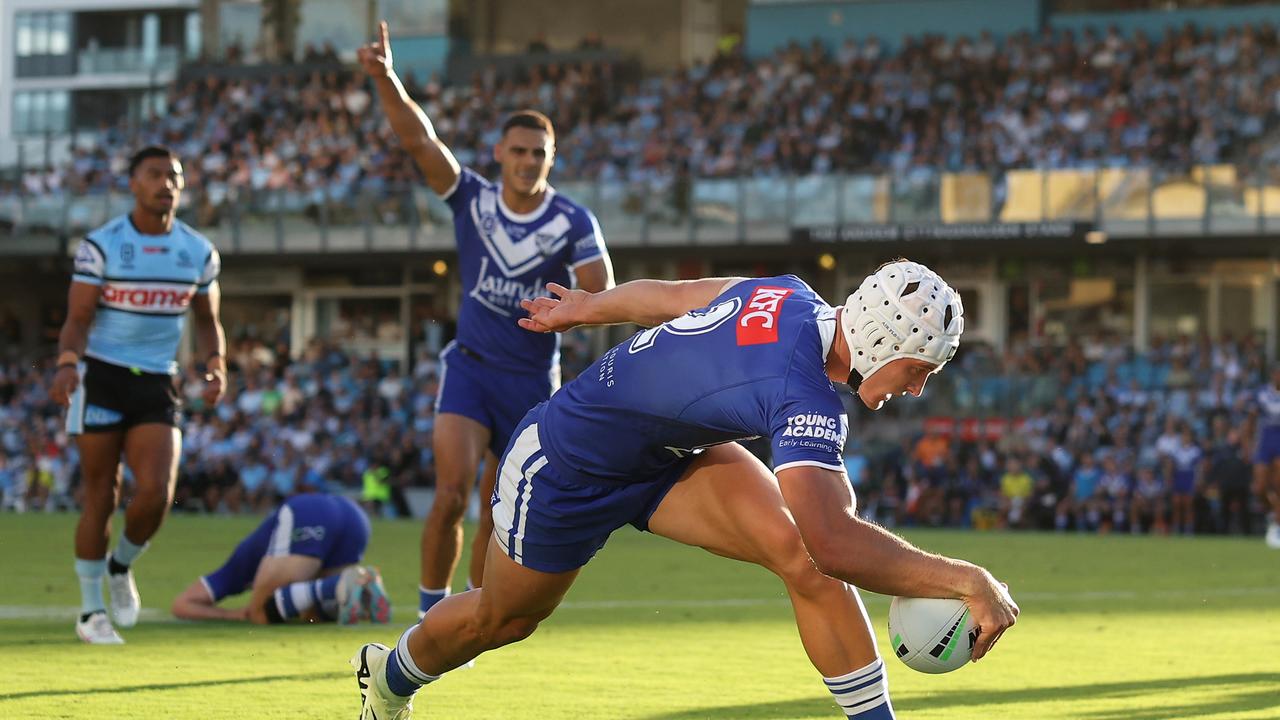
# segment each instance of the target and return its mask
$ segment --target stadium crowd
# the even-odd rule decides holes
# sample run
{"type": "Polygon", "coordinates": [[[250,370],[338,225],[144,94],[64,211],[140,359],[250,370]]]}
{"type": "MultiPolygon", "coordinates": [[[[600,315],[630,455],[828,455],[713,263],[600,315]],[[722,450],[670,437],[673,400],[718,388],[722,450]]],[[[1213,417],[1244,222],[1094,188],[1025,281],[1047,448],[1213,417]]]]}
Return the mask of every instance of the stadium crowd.
{"type": "MultiPolygon", "coordinates": [[[[1236,162],[1250,169],[1264,159],[1266,134],[1280,124],[1280,42],[1273,24],[1226,29],[1168,28],[1160,38],[1136,33],[1054,30],[1003,37],[908,36],[893,50],[875,38],[828,49],[819,42],[790,45],[751,61],[739,49],[673,73],[633,76],[609,62],[532,65],[516,77],[481,70],[467,86],[406,77],[406,84],[463,164],[487,167],[502,115],[513,109],[532,106],[547,112],[558,128],[557,178],[664,182],[686,174],[703,177],[836,172],[918,172],[1144,165],[1185,168],[1193,164],[1236,162]]],[[[102,126],[93,149],[80,147],[68,167],[29,170],[0,194],[94,193],[120,186],[127,148],[166,142],[187,158],[188,181],[210,214],[234,199],[255,199],[268,190],[288,199],[289,209],[302,210],[360,195],[390,197],[415,185],[415,170],[396,146],[363,76],[331,67],[302,77],[276,76],[258,80],[205,78],[171,87],[166,113],[136,127],[102,126]]]]}
{"type": "MultiPolygon", "coordinates": [[[[1250,489],[1256,390],[1269,380],[1262,351],[1253,338],[1190,341],[1157,341],[1148,353],[1136,356],[1127,344],[1114,340],[1069,345],[1065,350],[1024,345],[999,357],[982,345],[967,348],[927,391],[923,406],[940,405],[955,411],[955,421],[906,422],[912,439],[901,444],[865,443],[853,431],[845,459],[864,513],[888,525],[932,525],[1171,533],[1259,531],[1259,506],[1250,489]],[[1002,417],[991,425],[965,418],[1002,417]]],[[[190,366],[179,380],[187,409],[177,503],[188,511],[263,512],[294,494],[320,489],[357,494],[389,514],[409,515],[404,490],[433,484],[432,429],[438,367],[433,353],[420,351],[410,373],[377,358],[357,358],[321,340],[312,340],[297,359],[290,360],[287,346],[246,339],[232,343],[230,392],[217,408],[202,407],[198,368],[190,366]]],[[[7,510],[73,507],[78,483],[75,448],[61,430],[61,411],[46,395],[51,370],[30,362],[0,363],[0,485],[7,510]]],[[[567,378],[585,365],[585,354],[571,349],[567,378]]]]}
{"type": "Polygon", "coordinates": [[[1255,338],[1156,341],[1148,353],[1138,355],[1123,341],[1073,343],[1064,349],[1024,346],[999,357],[980,347],[958,358],[959,368],[948,370],[956,418],[925,421],[923,433],[876,456],[851,449],[847,464],[864,500],[863,511],[887,524],[907,524],[1172,533],[1218,532],[1249,533],[1260,529],[1261,499],[1251,496],[1252,460],[1258,425],[1257,391],[1271,381],[1262,348],[1255,338]],[[967,420],[994,411],[1017,420],[986,423],[967,420]]]}

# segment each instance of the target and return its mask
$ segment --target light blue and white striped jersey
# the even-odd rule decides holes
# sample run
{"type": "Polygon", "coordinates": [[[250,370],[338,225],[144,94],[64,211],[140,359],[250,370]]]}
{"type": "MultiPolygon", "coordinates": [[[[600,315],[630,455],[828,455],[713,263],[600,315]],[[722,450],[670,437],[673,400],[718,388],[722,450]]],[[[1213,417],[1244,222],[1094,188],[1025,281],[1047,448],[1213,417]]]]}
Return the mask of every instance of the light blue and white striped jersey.
{"type": "Polygon", "coordinates": [[[175,357],[190,303],[196,294],[207,293],[220,272],[220,256],[211,242],[179,220],[175,220],[172,230],[166,235],[147,235],[140,232],[126,213],[86,235],[75,255],[73,281],[101,286],[102,290],[88,340],[86,355],[107,363],[151,373],[174,374],[178,369],[175,357]]]}

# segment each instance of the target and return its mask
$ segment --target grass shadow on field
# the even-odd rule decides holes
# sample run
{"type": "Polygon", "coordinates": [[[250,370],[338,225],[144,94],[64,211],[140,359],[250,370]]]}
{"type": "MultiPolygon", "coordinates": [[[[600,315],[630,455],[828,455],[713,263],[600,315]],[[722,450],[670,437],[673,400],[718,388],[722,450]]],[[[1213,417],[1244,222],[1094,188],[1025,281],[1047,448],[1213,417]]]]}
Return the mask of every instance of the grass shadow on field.
{"type": "Polygon", "coordinates": [[[192,688],[255,684],[281,681],[332,680],[346,676],[350,673],[325,673],[307,673],[191,681],[187,682],[159,683],[105,687],[101,688],[51,689],[12,693],[0,693],[0,701],[14,700],[32,697],[43,697],[65,695],[105,694],[117,694],[144,691],[184,690],[192,688]]]}
{"type": "MultiPolygon", "coordinates": [[[[1007,690],[982,689],[969,691],[950,690],[934,694],[914,694],[894,698],[895,709],[904,712],[927,709],[975,707],[1006,704],[1099,699],[1113,699],[1200,687],[1221,687],[1224,694],[1201,703],[1190,703],[1178,706],[1136,706],[1132,704],[1093,712],[1080,716],[1094,720],[1160,720],[1171,717],[1201,717],[1213,714],[1275,708],[1280,702],[1276,689],[1280,681],[1280,673],[1249,673],[1068,686],[1046,686],[1007,690]]],[[[782,717],[793,718],[830,718],[835,706],[830,696],[781,703],[709,707],[648,716],[644,720],[681,720],[782,717]]]]}

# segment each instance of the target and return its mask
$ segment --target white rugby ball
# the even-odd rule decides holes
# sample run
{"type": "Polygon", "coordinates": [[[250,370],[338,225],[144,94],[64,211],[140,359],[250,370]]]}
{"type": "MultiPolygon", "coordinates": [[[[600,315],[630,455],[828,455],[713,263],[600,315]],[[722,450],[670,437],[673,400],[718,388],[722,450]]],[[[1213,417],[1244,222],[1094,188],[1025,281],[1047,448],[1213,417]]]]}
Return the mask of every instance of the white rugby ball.
{"type": "Polygon", "coordinates": [[[938,674],[956,670],[970,660],[977,633],[968,609],[963,601],[954,599],[918,598],[895,597],[890,606],[888,628],[894,654],[909,667],[920,672],[938,674]]]}

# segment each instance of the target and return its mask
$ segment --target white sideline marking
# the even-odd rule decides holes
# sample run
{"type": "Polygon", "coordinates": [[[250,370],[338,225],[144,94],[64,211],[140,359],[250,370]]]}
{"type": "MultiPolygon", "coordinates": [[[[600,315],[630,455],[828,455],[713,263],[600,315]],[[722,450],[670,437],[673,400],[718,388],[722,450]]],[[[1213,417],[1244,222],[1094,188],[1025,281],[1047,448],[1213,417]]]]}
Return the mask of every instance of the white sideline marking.
{"type": "MultiPolygon", "coordinates": [[[[1170,599],[1220,597],[1238,597],[1280,595],[1280,587],[1241,587],[1243,588],[1185,589],[1149,591],[1014,592],[1015,601],[1091,602],[1105,600],[1170,599]]],[[[631,600],[567,601],[560,605],[560,609],[571,610],[655,609],[785,606],[791,603],[784,597],[769,598],[728,598],[697,600],[663,599],[631,600]]],[[[79,608],[75,606],[0,605],[0,620],[71,620],[79,614],[79,608]]],[[[140,619],[152,623],[177,623],[184,622],[154,608],[143,608],[140,619]]],[[[864,599],[874,603],[887,601],[889,597],[863,591],[864,599]]]]}
{"type": "MultiPolygon", "coordinates": [[[[22,605],[0,605],[0,620],[66,620],[71,623],[82,612],[78,606],[44,606],[22,605]]],[[[142,608],[140,612],[140,621],[144,620],[149,623],[164,622],[180,622],[169,614],[154,608],[142,608]]]]}

